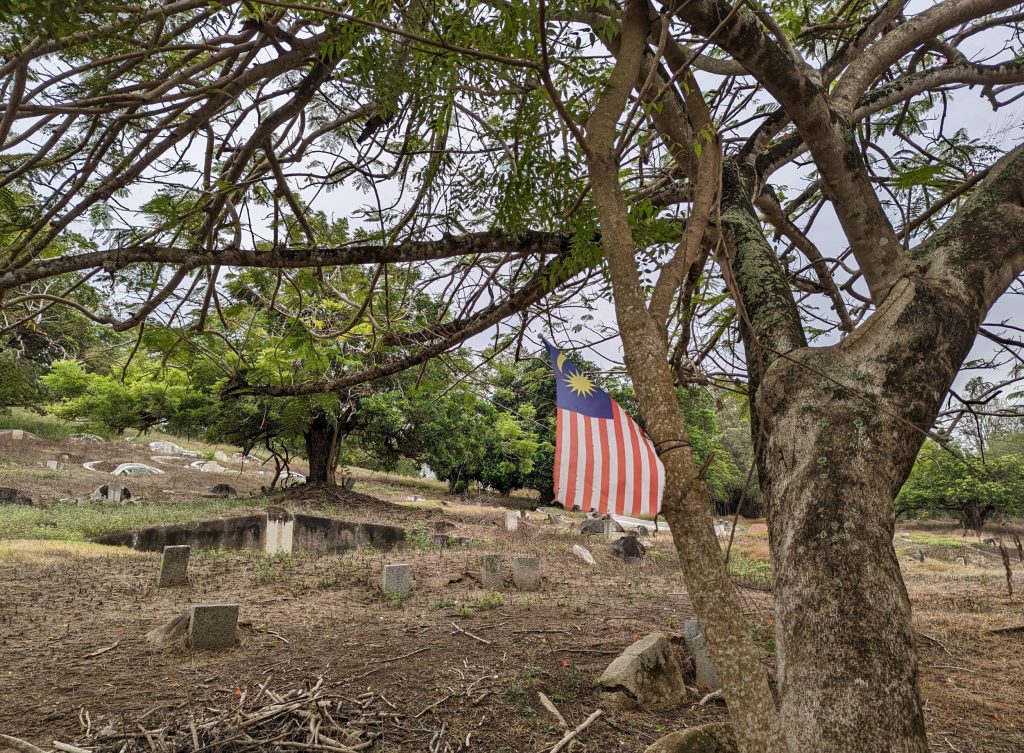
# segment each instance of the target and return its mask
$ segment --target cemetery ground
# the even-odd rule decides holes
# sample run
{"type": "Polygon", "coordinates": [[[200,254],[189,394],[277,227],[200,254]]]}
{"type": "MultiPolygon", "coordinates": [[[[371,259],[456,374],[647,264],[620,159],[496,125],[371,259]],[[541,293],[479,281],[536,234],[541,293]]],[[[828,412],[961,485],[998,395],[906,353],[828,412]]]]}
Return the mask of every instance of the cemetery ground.
{"type": "MultiPolygon", "coordinates": [[[[372,751],[548,751],[601,706],[595,679],[625,647],[653,631],[667,632],[689,687],[695,682],[681,635],[684,620],[693,616],[668,535],[644,539],[648,556],[630,565],[609,556],[601,537],[579,535],[580,515],[568,515],[561,526],[535,512],[513,532],[504,531],[502,507],[534,507],[528,498],[473,500],[446,496],[443,485],[427,480],[389,478],[356,470],[357,490],[262,492],[265,468],[233,458],[221,462],[230,472],[208,473],[189,467],[190,457],[158,466],[167,473],[120,478],[134,493],[131,505],[85,499],[120,461],[154,464],[146,436],[132,443],[39,438],[0,445],[0,486],[18,488],[35,503],[0,505],[0,729],[49,750],[55,740],[115,752],[132,733],[146,750],[169,750],[161,736],[190,728],[189,723],[291,690],[315,687],[318,696],[359,711],[382,736],[364,749],[372,751]],[[186,587],[156,588],[160,554],[88,542],[99,533],[263,511],[272,505],[346,520],[394,524],[406,531],[406,546],[388,551],[364,548],[340,554],[264,553],[247,550],[192,550],[186,587]],[[238,643],[223,651],[154,648],[145,634],[194,604],[239,603],[238,643]],[[540,556],[543,581],[537,592],[517,591],[508,578],[512,557],[540,556]],[[409,598],[386,597],[380,588],[382,566],[407,562],[413,569],[409,598]],[[506,581],[499,589],[479,585],[479,558],[490,553],[503,555],[506,581]],[[440,549],[431,540],[439,532],[469,539],[469,545],[440,549]],[[229,483],[239,495],[222,499],[201,496],[215,483],[229,483]],[[571,553],[574,543],[589,547],[597,562],[589,567],[571,553]],[[67,468],[48,470],[44,461],[69,454],[67,468]],[[541,703],[543,692],[564,716],[565,725],[541,703]]],[[[1024,750],[1024,632],[991,632],[1024,623],[1019,594],[1009,599],[1002,559],[974,537],[963,538],[950,523],[898,525],[895,545],[914,609],[921,687],[933,750],[996,753],[1024,750]]],[[[679,707],[661,711],[607,711],[577,736],[576,751],[640,751],[671,730],[726,718],[720,700],[700,704],[705,689],[693,688],[679,707]]],[[[768,541],[742,520],[729,557],[746,613],[768,670],[774,670],[768,541]]]]}

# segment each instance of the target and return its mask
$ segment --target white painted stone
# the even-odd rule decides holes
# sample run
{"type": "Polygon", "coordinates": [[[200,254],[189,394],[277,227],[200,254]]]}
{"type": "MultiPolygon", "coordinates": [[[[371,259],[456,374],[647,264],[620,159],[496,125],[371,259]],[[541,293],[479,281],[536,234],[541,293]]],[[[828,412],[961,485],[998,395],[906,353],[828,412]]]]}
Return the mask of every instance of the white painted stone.
{"type": "Polygon", "coordinates": [[[166,472],[162,470],[142,463],[136,463],[131,462],[127,463],[123,463],[117,466],[111,474],[117,476],[126,475],[151,474],[162,475],[166,472]]]}
{"type": "Polygon", "coordinates": [[[514,532],[518,529],[519,521],[518,513],[509,511],[504,514],[503,525],[504,529],[509,532],[514,532]]]}

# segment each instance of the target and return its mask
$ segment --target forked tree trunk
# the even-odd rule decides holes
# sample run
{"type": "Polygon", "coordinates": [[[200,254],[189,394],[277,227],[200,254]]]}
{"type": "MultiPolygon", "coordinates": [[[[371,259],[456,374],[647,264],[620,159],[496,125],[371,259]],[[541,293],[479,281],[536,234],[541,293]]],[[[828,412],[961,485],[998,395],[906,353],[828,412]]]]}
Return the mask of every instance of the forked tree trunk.
{"type": "Polygon", "coordinates": [[[894,549],[894,498],[905,480],[943,398],[971,345],[977,314],[934,283],[919,279],[900,282],[871,322],[833,349],[802,349],[774,362],[765,374],[757,396],[755,442],[768,517],[775,578],[776,643],[783,732],[791,753],[850,753],[857,751],[920,753],[927,750],[908,597],[894,549]]]}
{"type": "Polygon", "coordinates": [[[304,433],[305,448],[309,466],[309,473],[307,477],[307,486],[336,486],[336,470],[338,450],[338,424],[321,411],[315,414],[304,433]]]}

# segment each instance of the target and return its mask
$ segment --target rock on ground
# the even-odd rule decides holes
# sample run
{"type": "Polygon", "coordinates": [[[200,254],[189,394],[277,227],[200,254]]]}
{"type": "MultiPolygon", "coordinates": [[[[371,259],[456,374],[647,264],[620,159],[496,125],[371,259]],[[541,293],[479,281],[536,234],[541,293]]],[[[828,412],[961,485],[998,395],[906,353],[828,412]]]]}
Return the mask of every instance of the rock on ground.
{"type": "Polygon", "coordinates": [[[591,566],[596,565],[596,561],[590,552],[586,548],[579,545],[574,545],[572,548],[572,553],[579,559],[586,564],[591,566]]]}
{"type": "Polygon", "coordinates": [[[739,753],[729,723],[719,722],[674,732],[660,739],[646,749],[643,753],[739,753]]]}
{"type": "Polygon", "coordinates": [[[646,548],[638,539],[635,535],[628,535],[620,538],[610,544],[608,550],[610,554],[622,560],[627,563],[632,563],[640,561],[646,555],[646,548]]]}
{"type": "Polygon", "coordinates": [[[650,710],[660,710],[674,707],[684,700],[686,693],[682,678],[682,673],[673,653],[667,635],[655,631],[630,646],[608,666],[597,682],[601,687],[601,703],[607,708],[618,711],[628,711],[639,707],[650,710]]]}

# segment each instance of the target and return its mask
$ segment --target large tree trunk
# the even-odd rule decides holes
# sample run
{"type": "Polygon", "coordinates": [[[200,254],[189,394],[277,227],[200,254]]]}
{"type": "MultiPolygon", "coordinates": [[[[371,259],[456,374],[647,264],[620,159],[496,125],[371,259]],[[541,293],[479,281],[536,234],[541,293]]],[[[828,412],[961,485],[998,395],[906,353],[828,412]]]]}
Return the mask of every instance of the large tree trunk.
{"type": "Polygon", "coordinates": [[[783,730],[791,752],[834,753],[860,751],[920,753],[928,749],[917,683],[917,669],[909,602],[893,546],[895,498],[936,415],[942,399],[971,345],[977,322],[976,305],[956,298],[928,279],[900,281],[871,322],[833,349],[802,349],[774,362],[764,375],[757,397],[755,436],[763,491],[767,505],[775,580],[776,641],[783,730]]]}
{"type": "Polygon", "coordinates": [[[336,469],[338,450],[338,424],[323,412],[319,410],[311,420],[304,434],[305,450],[309,465],[309,473],[307,477],[307,486],[336,486],[336,469]]]}

